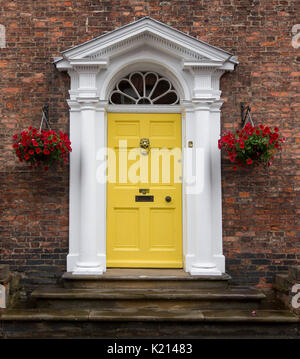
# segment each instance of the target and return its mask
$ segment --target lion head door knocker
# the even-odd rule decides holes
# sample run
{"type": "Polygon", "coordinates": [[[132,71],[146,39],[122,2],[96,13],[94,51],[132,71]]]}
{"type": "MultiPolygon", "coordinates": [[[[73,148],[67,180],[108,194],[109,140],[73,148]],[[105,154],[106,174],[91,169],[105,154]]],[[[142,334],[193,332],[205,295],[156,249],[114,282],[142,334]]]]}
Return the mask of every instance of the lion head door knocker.
{"type": "Polygon", "coordinates": [[[142,151],[141,151],[143,155],[147,155],[149,152],[150,147],[150,143],[149,139],[145,138],[142,138],[140,141],[140,147],[142,151]]]}

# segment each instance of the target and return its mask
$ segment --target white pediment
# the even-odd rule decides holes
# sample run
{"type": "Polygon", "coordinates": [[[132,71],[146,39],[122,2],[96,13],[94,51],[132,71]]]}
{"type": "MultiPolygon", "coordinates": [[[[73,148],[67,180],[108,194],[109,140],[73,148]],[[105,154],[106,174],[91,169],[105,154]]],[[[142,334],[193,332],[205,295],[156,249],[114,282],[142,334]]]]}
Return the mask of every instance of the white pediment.
{"type": "Polygon", "coordinates": [[[225,70],[232,70],[237,63],[237,59],[230,53],[199,40],[149,17],[145,17],[141,19],[79,45],[62,52],[63,57],[55,60],[57,68],[61,70],[68,70],[74,65],[98,65],[105,68],[113,58],[120,55],[146,45],[146,46],[154,48],[177,58],[181,61],[183,67],[202,66],[211,66],[225,70]]]}

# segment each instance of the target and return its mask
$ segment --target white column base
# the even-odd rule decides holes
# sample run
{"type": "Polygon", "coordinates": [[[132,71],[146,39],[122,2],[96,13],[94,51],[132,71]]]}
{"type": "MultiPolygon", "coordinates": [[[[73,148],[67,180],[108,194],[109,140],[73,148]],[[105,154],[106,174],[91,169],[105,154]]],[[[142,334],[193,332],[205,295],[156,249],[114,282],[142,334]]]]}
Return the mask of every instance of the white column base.
{"type": "Polygon", "coordinates": [[[70,272],[74,274],[87,275],[102,275],[106,270],[106,259],[105,255],[99,254],[97,254],[97,259],[99,259],[95,262],[84,263],[79,261],[79,255],[77,254],[68,254],[67,259],[67,272],[70,272]]]}
{"type": "Polygon", "coordinates": [[[195,263],[197,264],[193,264],[189,271],[191,275],[195,275],[212,276],[221,276],[222,274],[222,272],[218,270],[215,264],[211,263],[195,263]]]}
{"type": "Polygon", "coordinates": [[[72,272],[73,275],[102,275],[104,272],[104,270],[102,266],[101,266],[97,263],[77,263],[76,267],[75,268],[72,272]]]}

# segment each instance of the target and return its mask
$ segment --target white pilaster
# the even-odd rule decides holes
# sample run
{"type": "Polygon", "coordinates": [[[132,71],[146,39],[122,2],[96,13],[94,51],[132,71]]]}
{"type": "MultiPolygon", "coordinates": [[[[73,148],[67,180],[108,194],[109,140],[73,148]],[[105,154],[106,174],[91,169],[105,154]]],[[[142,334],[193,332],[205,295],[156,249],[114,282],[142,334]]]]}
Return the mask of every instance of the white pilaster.
{"type": "Polygon", "coordinates": [[[202,184],[187,194],[187,216],[189,220],[187,233],[188,249],[186,257],[186,270],[193,275],[221,275],[225,270],[224,258],[222,254],[222,246],[219,245],[222,240],[221,219],[221,197],[220,164],[215,161],[220,161],[217,145],[217,141],[219,134],[220,112],[219,114],[220,102],[220,92],[217,85],[217,81],[221,73],[217,70],[210,67],[194,67],[190,69],[194,79],[193,97],[189,111],[189,120],[187,120],[187,141],[193,141],[193,155],[196,159],[195,170],[195,175],[202,177],[196,180],[202,184]]]}
{"type": "Polygon", "coordinates": [[[96,181],[95,177],[96,171],[95,152],[96,154],[95,141],[95,126],[96,116],[95,103],[84,103],[81,107],[81,122],[80,127],[81,131],[80,138],[81,147],[80,156],[80,177],[81,181],[80,186],[80,232],[79,251],[78,262],[76,263],[76,267],[73,271],[73,274],[84,274],[88,273],[99,274],[103,274],[103,269],[97,258],[97,238],[96,223],[97,219],[96,204],[96,181]]]}
{"type": "Polygon", "coordinates": [[[222,207],[221,174],[221,155],[217,145],[217,141],[220,135],[221,127],[221,107],[224,101],[215,101],[210,108],[210,124],[211,128],[210,133],[211,170],[212,175],[211,180],[211,205],[212,221],[211,225],[212,231],[212,245],[213,261],[220,272],[225,273],[225,257],[223,254],[222,227],[222,207]]]}
{"type": "Polygon", "coordinates": [[[96,77],[99,70],[99,66],[93,65],[75,65],[70,75],[74,79],[72,91],[70,94],[73,99],[68,102],[71,108],[78,114],[72,118],[77,122],[73,123],[71,118],[71,140],[75,150],[76,158],[70,163],[75,166],[76,174],[71,171],[70,193],[73,197],[73,202],[70,203],[75,213],[71,219],[72,226],[72,233],[70,230],[70,239],[76,237],[76,246],[72,248],[75,252],[69,253],[68,260],[68,271],[72,271],[75,274],[102,274],[105,269],[105,262],[99,254],[99,240],[98,215],[96,169],[97,138],[98,120],[104,122],[102,118],[98,118],[99,111],[103,106],[97,96],[96,77]],[[75,186],[77,193],[75,193],[74,188],[75,186]]]}

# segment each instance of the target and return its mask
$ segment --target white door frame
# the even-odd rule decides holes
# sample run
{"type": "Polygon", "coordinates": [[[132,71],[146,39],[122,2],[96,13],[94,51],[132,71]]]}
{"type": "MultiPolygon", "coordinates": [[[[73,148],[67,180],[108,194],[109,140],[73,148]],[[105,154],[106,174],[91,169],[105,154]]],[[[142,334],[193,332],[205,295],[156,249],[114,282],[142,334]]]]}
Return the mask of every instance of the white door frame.
{"type": "Polygon", "coordinates": [[[70,157],[70,233],[69,253],[67,259],[67,271],[83,275],[102,275],[106,270],[106,183],[99,183],[96,175],[100,164],[105,165],[105,156],[102,150],[107,144],[107,112],[117,111],[122,112],[163,112],[180,112],[182,116],[182,149],[188,153],[184,160],[183,185],[183,235],[184,269],[192,275],[215,276],[222,275],[225,271],[225,260],[222,249],[221,173],[220,154],[216,144],[220,134],[220,109],[223,103],[220,99],[221,92],[219,88],[220,77],[227,70],[233,70],[237,61],[231,54],[195,39],[153,19],[147,17],[64,52],[63,57],[54,61],[60,71],[68,71],[71,78],[70,98],[68,102],[70,109],[70,135],[73,151],[70,157]],[[132,71],[156,71],[170,80],[180,96],[180,106],[125,105],[111,106],[107,100],[117,80],[132,71]],[[193,185],[187,183],[192,168],[193,174],[199,170],[196,177],[197,183],[193,185]],[[191,168],[187,165],[189,156],[193,157],[191,168]],[[192,141],[193,149],[187,146],[192,141]]]}

